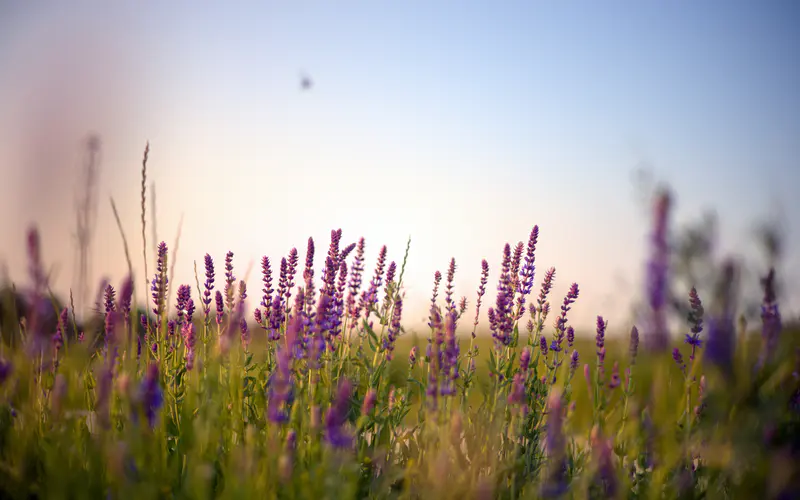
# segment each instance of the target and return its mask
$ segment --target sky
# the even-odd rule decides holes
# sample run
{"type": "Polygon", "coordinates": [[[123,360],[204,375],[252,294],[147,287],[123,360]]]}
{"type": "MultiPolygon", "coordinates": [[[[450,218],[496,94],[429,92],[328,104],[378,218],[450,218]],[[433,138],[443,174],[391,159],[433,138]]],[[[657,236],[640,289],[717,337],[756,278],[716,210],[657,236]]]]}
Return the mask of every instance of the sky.
{"type": "MultiPolygon", "coordinates": [[[[220,268],[226,251],[233,250],[237,277],[248,277],[250,304],[260,301],[259,260],[265,254],[276,264],[294,245],[304,258],[307,237],[316,239],[319,271],[332,229],[342,228],[344,245],[366,237],[369,275],[381,245],[387,245],[390,259],[401,263],[407,239],[412,238],[406,277],[405,323],[410,326],[423,322],[435,270],[445,271],[451,257],[457,261],[456,292],[473,304],[483,258],[492,268],[485,306],[494,299],[503,244],[526,240],[533,225],[539,224],[536,287],[548,266],[557,268],[551,302],[558,304],[573,281],[582,292],[570,315],[573,326],[589,331],[598,313],[610,321],[610,331],[631,329],[630,303],[641,291],[649,221],[632,179],[642,166],[674,189],[677,227],[713,208],[721,221],[719,252],[742,256],[756,254],[752,225],[778,210],[784,215],[787,246],[783,272],[787,279],[800,279],[800,196],[800,140],[800,3],[785,2],[444,2],[58,2],[4,2],[0,7],[0,155],[5,182],[0,183],[2,257],[14,281],[25,282],[25,229],[34,222],[41,229],[46,263],[54,269],[54,288],[64,294],[74,282],[74,204],[83,140],[93,131],[103,139],[97,227],[90,278],[120,283],[127,272],[125,254],[108,199],[116,202],[138,276],[143,268],[140,210],[141,158],[149,140],[148,186],[155,182],[157,236],[173,250],[182,219],[174,282],[194,284],[193,263],[210,252],[220,268]],[[299,87],[304,73],[315,83],[308,92],[299,87]]],[[[152,231],[147,227],[148,271],[154,270],[152,231]]],[[[800,311],[794,291],[783,311],[800,311]]]]}

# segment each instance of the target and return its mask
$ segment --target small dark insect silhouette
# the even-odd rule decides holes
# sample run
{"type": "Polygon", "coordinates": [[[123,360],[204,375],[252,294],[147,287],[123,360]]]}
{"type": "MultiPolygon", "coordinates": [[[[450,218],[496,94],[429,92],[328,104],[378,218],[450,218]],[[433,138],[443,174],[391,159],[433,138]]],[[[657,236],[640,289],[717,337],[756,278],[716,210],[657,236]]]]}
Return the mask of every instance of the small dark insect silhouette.
{"type": "Polygon", "coordinates": [[[303,75],[300,82],[301,90],[310,90],[313,85],[311,78],[306,75],[303,75]]]}

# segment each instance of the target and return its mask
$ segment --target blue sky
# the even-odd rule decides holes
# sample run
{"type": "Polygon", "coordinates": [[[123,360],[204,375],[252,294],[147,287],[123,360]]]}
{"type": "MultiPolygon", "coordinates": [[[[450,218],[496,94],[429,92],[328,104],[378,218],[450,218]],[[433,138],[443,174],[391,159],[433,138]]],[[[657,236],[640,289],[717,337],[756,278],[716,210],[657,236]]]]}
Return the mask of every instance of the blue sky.
{"type": "MultiPolygon", "coordinates": [[[[422,318],[434,271],[445,268],[451,255],[459,262],[458,292],[473,300],[482,258],[489,259],[494,284],[503,243],[524,240],[534,223],[541,226],[537,281],[551,264],[557,268],[556,302],[573,280],[582,286],[572,321],[588,327],[598,313],[611,319],[611,328],[629,329],[628,302],[639,286],[647,227],[630,178],[637,165],[650,164],[656,178],[671,183],[677,194],[676,221],[691,219],[707,207],[719,211],[722,250],[738,254],[753,252],[751,225],[779,204],[787,217],[800,213],[800,202],[793,191],[800,183],[800,33],[800,3],[712,2],[230,2],[51,3],[4,5],[0,17],[0,155],[7,160],[8,182],[0,188],[3,207],[29,215],[1,222],[20,242],[6,241],[2,250],[15,278],[22,278],[23,232],[30,219],[38,221],[54,251],[44,256],[60,267],[57,283],[64,290],[71,281],[70,241],[73,173],[78,163],[77,143],[89,129],[101,132],[104,145],[99,228],[93,275],[120,281],[127,266],[107,198],[116,199],[134,255],[141,254],[138,221],[139,162],[145,140],[151,140],[151,179],[157,183],[159,237],[172,246],[181,213],[184,217],[176,281],[194,283],[191,261],[210,251],[219,261],[232,248],[242,274],[265,253],[276,261],[294,245],[304,254],[305,238],[314,236],[322,253],[331,228],[343,228],[346,243],[365,235],[371,264],[381,244],[388,244],[390,259],[401,260],[407,236],[413,237],[408,272],[410,323],[422,318]],[[302,93],[297,85],[302,70],[314,78],[314,89],[302,93]]],[[[789,242],[786,274],[800,278],[800,224],[796,218],[787,227],[789,242]]],[[[257,296],[257,265],[250,276],[251,297],[257,296]]]]}

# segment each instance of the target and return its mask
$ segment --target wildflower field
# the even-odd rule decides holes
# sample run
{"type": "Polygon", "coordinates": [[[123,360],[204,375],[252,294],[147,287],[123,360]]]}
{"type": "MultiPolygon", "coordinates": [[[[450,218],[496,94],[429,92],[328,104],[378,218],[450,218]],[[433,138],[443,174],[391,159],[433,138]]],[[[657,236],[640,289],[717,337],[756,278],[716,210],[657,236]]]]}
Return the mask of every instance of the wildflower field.
{"type": "Polygon", "coordinates": [[[761,324],[740,322],[733,294],[735,266],[726,266],[714,297],[700,297],[695,289],[684,290],[689,313],[680,331],[669,332],[664,290],[670,267],[666,243],[670,198],[661,194],[655,202],[646,294],[650,312],[644,325],[625,325],[630,337],[606,341],[607,322],[598,315],[594,336],[577,336],[569,321],[570,308],[580,297],[579,283],[572,284],[565,298],[549,295],[557,271],[534,261],[540,228],[535,226],[519,245],[497,243],[503,254],[460,264],[481,269],[481,284],[473,297],[453,297],[456,261],[444,262],[433,278],[427,336],[410,335],[402,328],[404,302],[426,298],[405,296],[403,281],[409,247],[391,251],[335,229],[322,252],[313,240],[284,256],[262,258],[263,289],[254,292],[238,279],[235,255],[206,256],[197,261],[195,283],[173,283],[170,279],[171,250],[161,241],[147,283],[151,301],[136,305],[134,289],[145,285],[145,277],[130,275],[117,286],[105,284],[97,313],[80,324],[72,300],[62,304],[49,287],[42,256],[45,244],[34,226],[28,233],[29,282],[15,285],[4,297],[0,353],[0,498],[797,498],[800,494],[800,344],[797,331],[781,318],[774,288],[775,271],[764,270],[761,324]],[[367,251],[378,254],[376,269],[364,269],[367,251]],[[499,283],[488,283],[490,265],[499,271],[499,283]]]}

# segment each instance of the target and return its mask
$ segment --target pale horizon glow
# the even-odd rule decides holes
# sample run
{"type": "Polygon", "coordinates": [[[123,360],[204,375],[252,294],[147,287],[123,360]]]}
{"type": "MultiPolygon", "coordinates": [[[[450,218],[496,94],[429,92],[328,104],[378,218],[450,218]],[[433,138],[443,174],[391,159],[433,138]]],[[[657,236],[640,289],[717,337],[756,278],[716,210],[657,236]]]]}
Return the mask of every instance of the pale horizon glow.
{"type": "MultiPolygon", "coordinates": [[[[282,256],[295,246],[303,263],[308,236],[316,242],[316,273],[319,277],[332,229],[343,228],[342,247],[364,236],[367,244],[366,285],[382,244],[400,266],[408,237],[412,240],[406,275],[406,327],[422,325],[436,269],[444,274],[451,256],[457,260],[456,297],[467,296],[470,308],[459,330],[469,332],[482,258],[491,269],[480,327],[487,330],[486,309],[494,303],[502,245],[526,240],[534,223],[540,226],[534,295],[547,268],[557,267],[551,304],[556,311],[572,281],[582,290],[569,321],[588,334],[598,313],[610,320],[610,332],[631,329],[630,298],[640,293],[649,221],[638,204],[630,176],[639,164],[651,165],[657,179],[670,183],[676,196],[676,226],[714,208],[720,216],[720,253],[757,256],[752,227],[779,205],[788,222],[783,278],[789,283],[800,278],[800,198],[795,194],[800,182],[800,33],[795,29],[800,3],[717,2],[626,5],[579,2],[570,7],[531,2],[488,3],[348,2],[296,4],[269,2],[227,4],[144,2],[129,5],[87,2],[0,6],[0,151],[6,180],[0,187],[4,243],[0,253],[14,281],[26,282],[25,229],[34,221],[41,228],[45,263],[58,269],[54,289],[64,297],[73,281],[73,201],[81,142],[89,132],[99,132],[103,145],[97,233],[93,247],[92,284],[107,276],[116,287],[128,271],[121,240],[108,200],[114,197],[129,243],[138,285],[144,285],[139,198],[141,161],[145,143],[150,142],[148,181],[156,184],[158,238],[173,250],[179,219],[184,219],[173,284],[195,284],[193,261],[202,277],[204,253],[213,255],[221,284],[225,252],[233,250],[236,277],[248,276],[248,305],[260,303],[260,258],[269,255],[275,272],[282,256]],[[304,72],[315,82],[308,92],[299,87],[304,72]]],[[[781,307],[785,317],[800,312],[798,290],[791,289],[781,307]]],[[[148,271],[154,271],[152,231],[147,227],[148,271]]]]}

